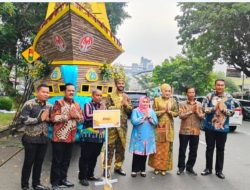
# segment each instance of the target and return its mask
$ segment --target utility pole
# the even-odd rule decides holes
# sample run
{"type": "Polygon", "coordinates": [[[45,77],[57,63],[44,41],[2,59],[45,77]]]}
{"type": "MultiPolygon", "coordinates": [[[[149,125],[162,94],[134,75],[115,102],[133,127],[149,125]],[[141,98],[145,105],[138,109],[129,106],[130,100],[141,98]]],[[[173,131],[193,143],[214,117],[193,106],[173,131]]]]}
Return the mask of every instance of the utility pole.
{"type": "Polygon", "coordinates": [[[244,93],[243,95],[244,91],[244,83],[245,75],[243,71],[242,79],[242,83],[241,90],[242,94],[241,95],[241,99],[245,98],[244,97],[244,93]]]}

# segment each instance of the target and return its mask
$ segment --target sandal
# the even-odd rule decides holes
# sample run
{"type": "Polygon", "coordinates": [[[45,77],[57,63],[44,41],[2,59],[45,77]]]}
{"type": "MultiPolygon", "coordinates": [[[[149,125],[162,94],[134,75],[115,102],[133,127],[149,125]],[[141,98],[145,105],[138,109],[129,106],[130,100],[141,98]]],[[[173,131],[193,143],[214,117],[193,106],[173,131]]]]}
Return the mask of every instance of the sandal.
{"type": "Polygon", "coordinates": [[[146,172],[144,171],[139,174],[143,177],[146,177],[146,172]]]}
{"type": "Polygon", "coordinates": [[[154,173],[156,175],[160,174],[159,173],[159,170],[156,170],[155,168],[154,173]]]}
{"type": "Polygon", "coordinates": [[[137,175],[137,173],[135,172],[131,172],[131,177],[136,177],[137,175]]]}

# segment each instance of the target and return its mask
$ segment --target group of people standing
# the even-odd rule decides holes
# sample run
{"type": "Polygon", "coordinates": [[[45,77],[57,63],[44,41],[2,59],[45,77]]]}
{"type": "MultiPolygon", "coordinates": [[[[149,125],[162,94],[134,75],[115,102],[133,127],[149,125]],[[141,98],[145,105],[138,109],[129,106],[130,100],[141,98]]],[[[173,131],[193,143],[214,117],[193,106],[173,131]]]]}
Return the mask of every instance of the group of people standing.
{"type": "Polygon", "coordinates": [[[108,174],[110,177],[110,169],[113,157],[115,153],[115,163],[114,172],[124,176],[126,174],[121,167],[124,160],[127,130],[127,122],[132,110],[132,105],[130,99],[124,92],[125,84],[125,80],[122,78],[115,81],[117,90],[107,97],[106,101],[103,103],[102,91],[97,89],[92,91],[92,101],[84,105],[83,111],[80,106],[74,99],[75,88],[73,84],[69,83],[65,84],[64,98],[55,101],[54,107],[47,102],[49,95],[49,87],[45,84],[39,85],[36,90],[36,98],[28,101],[23,106],[20,117],[25,127],[24,134],[22,140],[25,152],[21,178],[21,188],[25,190],[29,189],[29,180],[32,169],[32,186],[34,190],[47,190],[49,188],[41,184],[40,180],[42,165],[50,139],[48,137],[48,125],[52,125],[53,132],[51,141],[52,147],[52,161],[50,175],[50,182],[52,186],[52,190],[58,190],[62,187],[72,187],[75,185],[67,180],[67,174],[70,163],[73,145],[75,141],[79,123],[83,127],[79,131],[80,137],[81,154],[79,160],[79,171],[78,178],[80,183],[84,186],[88,186],[90,181],[100,181],[101,179],[94,176],[94,171],[98,157],[101,151],[105,137],[105,133],[104,129],[93,129],[93,114],[94,110],[109,109],[120,109],[121,113],[121,125],[119,128],[109,129],[108,146],[108,174]]]}
{"type": "Polygon", "coordinates": [[[103,171],[104,176],[106,172],[110,178],[112,161],[115,153],[114,172],[125,177],[126,173],[122,168],[125,153],[127,132],[127,123],[130,116],[133,127],[130,140],[129,150],[133,155],[131,176],[136,177],[139,173],[142,177],[146,177],[146,162],[148,157],[148,165],[154,169],[155,176],[159,174],[164,175],[173,168],[174,117],[180,116],[181,122],[179,136],[179,147],[178,168],[177,175],[181,175],[186,170],[189,174],[197,175],[193,168],[196,161],[201,122],[205,117],[206,157],[206,168],[200,175],[207,175],[212,174],[213,164],[213,153],[216,145],[216,163],[215,167],[216,175],[222,179],[226,178],[222,172],[224,159],[224,149],[229,129],[229,117],[233,115],[234,111],[234,107],[231,95],[224,92],[225,86],[225,81],[220,79],[215,81],[215,90],[207,95],[202,104],[195,100],[195,87],[188,87],[186,90],[187,100],[178,104],[172,96],[172,87],[167,84],[162,84],[160,88],[163,95],[154,99],[152,108],[151,109],[149,97],[141,97],[139,101],[139,107],[133,109],[131,102],[128,96],[124,91],[125,85],[124,79],[120,78],[115,80],[116,91],[111,94],[103,102],[102,93],[98,88],[92,92],[92,101],[84,105],[84,109],[82,111],[79,105],[73,98],[75,89],[74,85],[69,83],[65,85],[65,94],[64,98],[57,100],[53,106],[47,102],[49,95],[49,89],[47,85],[42,84],[37,87],[37,94],[35,99],[27,101],[23,107],[21,114],[21,118],[25,126],[25,131],[22,139],[25,152],[24,162],[22,170],[21,185],[23,190],[29,189],[29,178],[33,167],[32,178],[32,187],[36,190],[45,190],[50,189],[40,184],[40,178],[43,161],[49,140],[48,137],[48,122],[53,126],[52,147],[52,162],[50,176],[50,180],[53,190],[59,190],[61,186],[71,187],[75,185],[67,180],[67,173],[70,162],[73,143],[74,143],[77,130],[77,124],[81,123],[83,127],[80,131],[81,140],[81,153],[79,161],[79,171],[78,178],[80,183],[84,186],[88,186],[90,181],[98,181],[101,179],[94,176],[94,170],[96,165],[97,159],[100,154],[105,137],[104,129],[93,129],[93,111],[105,109],[119,109],[121,112],[121,126],[118,128],[113,128],[109,129],[108,143],[108,164],[107,171],[103,171]],[[185,154],[189,143],[189,156],[187,162],[185,154]]]}

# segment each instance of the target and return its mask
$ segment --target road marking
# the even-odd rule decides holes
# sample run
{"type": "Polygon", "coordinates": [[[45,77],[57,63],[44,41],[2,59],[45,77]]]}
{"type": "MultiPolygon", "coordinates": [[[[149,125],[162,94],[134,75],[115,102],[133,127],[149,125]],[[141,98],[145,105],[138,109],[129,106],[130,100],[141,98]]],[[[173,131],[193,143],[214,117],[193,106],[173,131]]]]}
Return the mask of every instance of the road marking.
{"type": "Polygon", "coordinates": [[[205,142],[200,140],[199,143],[203,145],[207,145],[206,144],[205,142]]]}

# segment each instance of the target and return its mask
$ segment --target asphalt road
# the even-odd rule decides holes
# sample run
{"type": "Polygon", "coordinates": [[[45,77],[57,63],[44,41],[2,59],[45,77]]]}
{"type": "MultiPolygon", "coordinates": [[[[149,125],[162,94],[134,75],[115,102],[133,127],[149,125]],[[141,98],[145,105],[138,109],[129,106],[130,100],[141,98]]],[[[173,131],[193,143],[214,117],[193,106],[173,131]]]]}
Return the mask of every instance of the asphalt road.
{"type": "MultiPolygon", "coordinates": [[[[139,176],[135,178],[130,177],[131,167],[131,159],[132,157],[130,153],[126,152],[126,158],[124,164],[124,169],[128,173],[125,177],[114,175],[111,177],[118,179],[118,183],[114,184],[113,189],[118,190],[132,189],[133,190],[163,190],[161,189],[187,190],[250,190],[250,155],[249,151],[250,137],[250,122],[244,122],[241,127],[237,128],[235,132],[229,134],[226,145],[225,156],[224,173],[227,179],[223,180],[216,177],[214,174],[209,176],[201,176],[200,174],[205,166],[205,147],[204,132],[201,133],[197,160],[194,170],[200,175],[196,176],[185,174],[181,176],[176,175],[177,169],[178,152],[179,144],[178,140],[179,119],[175,119],[175,126],[174,157],[174,170],[170,172],[165,176],[154,176],[152,168],[147,167],[147,177],[143,178],[139,176]]],[[[23,151],[22,151],[0,168],[0,189],[7,190],[16,190],[20,189],[20,177],[23,160],[23,151]]],[[[79,184],[77,179],[78,171],[79,147],[76,143],[68,174],[68,179],[75,183],[75,187],[69,189],[76,190],[84,189],[95,190],[104,189],[101,187],[96,187],[93,183],[88,187],[84,187],[79,184]]],[[[43,168],[42,179],[42,183],[49,186],[49,175],[51,163],[51,150],[49,146],[43,168]]],[[[101,167],[101,162],[99,158],[95,173],[97,177],[102,175],[101,167]]],[[[128,143],[129,145],[130,131],[129,129],[128,138],[128,143]]]]}

